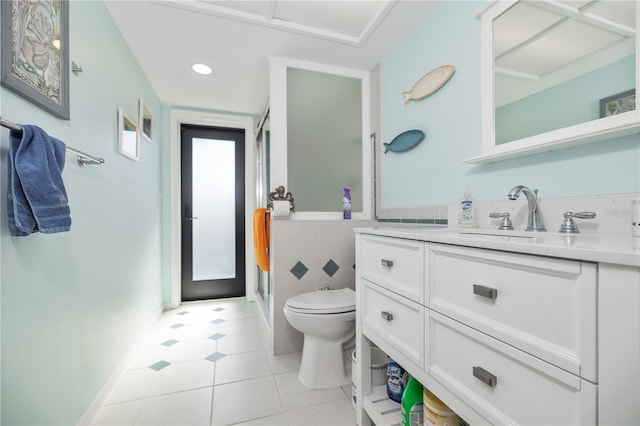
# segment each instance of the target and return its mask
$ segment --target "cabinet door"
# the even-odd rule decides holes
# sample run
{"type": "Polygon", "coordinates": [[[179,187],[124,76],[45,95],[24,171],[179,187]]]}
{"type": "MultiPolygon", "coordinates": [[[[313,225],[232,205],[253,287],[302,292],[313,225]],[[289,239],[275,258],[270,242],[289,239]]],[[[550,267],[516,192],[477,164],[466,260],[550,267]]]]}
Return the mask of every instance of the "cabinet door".
{"type": "MultiPolygon", "coordinates": [[[[389,346],[393,348],[393,353],[398,353],[419,367],[424,368],[423,358],[424,330],[424,307],[410,300],[388,291],[381,287],[363,280],[362,295],[362,308],[360,313],[362,320],[362,332],[369,337],[384,350],[389,346]]],[[[402,359],[395,359],[402,364],[402,359]]]]}
{"type": "Polygon", "coordinates": [[[438,313],[431,311],[429,316],[430,340],[428,345],[429,355],[429,374],[465,401],[473,409],[494,424],[565,425],[585,425],[596,424],[596,386],[580,378],[438,313]]]}
{"type": "Polygon", "coordinates": [[[593,263],[464,247],[430,244],[429,249],[429,280],[430,308],[549,362],[572,373],[592,381],[597,382],[596,353],[596,294],[597,268],[593,263]]]}
{"type": "Polygon", "coordinates": [[[396,293],[422,304],[424,299],[424,243],[410,240],[394,238],[363,235],[362,238],[360,262],[358,266],[362,277],[396,293]]]}

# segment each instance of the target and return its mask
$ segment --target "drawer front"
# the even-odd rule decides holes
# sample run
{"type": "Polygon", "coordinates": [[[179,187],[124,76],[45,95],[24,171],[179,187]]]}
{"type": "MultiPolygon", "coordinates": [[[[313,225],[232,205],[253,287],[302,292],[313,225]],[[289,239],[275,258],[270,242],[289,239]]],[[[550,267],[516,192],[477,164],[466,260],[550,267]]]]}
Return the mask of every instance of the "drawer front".
{"type": "Polygon", "coordinates": [[[363,278],[375,283],[410,299],[422,304],[424,299],[424,244],[420,242],[387,237],[379,237],[367,235],[363,235],[358,267],[363,278]]]}
{"type": "Polygon", "coordinates": [[[362,281],[362,304],[361,313],[363,333],[368,334],[376,334],[417,365],[423,368],[424,320],[424,307],[414,302],[366,281],[362,281]]]}
{"type": "Polygon", "coordinates": [[[596,386],[580,378],[440,314],[432,311],[429,317],[430,337],[428,346],[429,352],[429,374],[467,402],[471,408],[494,424],[576,425],[577,424],[596,424],[596,386]]]}
{"type": "Polygon", "coordinates": [[[429,258],[429,304],[430,308],[534,355],[583,378],[596,382],[596,265],[584,262],[446,245],[431,244],[429,258]]]}

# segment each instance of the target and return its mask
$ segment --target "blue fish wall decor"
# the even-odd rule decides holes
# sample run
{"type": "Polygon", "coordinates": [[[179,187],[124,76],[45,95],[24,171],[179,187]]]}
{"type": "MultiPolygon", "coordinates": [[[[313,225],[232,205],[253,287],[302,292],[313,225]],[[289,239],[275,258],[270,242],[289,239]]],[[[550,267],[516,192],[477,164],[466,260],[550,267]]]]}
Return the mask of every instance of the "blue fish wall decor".
{"type": "Polygon", "coordinates": [[[408,151],[416,146],[424,139],[425,135],[424,131],[418,130],[409,130],[402,133],[397,136],[389,143],[384,143],[385,149],[385,154],[389,151],[398,152],[408,151]]]}

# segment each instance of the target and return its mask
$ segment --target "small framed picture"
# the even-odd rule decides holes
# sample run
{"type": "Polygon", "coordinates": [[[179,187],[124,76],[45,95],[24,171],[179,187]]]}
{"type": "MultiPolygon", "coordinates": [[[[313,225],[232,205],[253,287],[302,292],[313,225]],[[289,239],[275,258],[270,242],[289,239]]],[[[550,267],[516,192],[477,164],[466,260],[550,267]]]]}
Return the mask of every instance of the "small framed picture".
{"type": "Polygon", "coordinates": [[[150,143],[153,143],[153,113],[150,108],[149,109],[142,98],[139,101],[139,113],[140,133],[143,139],[150,143]]]}
{"type": "Polygon", "coordinates": [[[140,157],[140,147],[138,127],[137,123],[125,115],[122,108],[118,108],[118,115],[119,143],[119,153],[135,161],[139,161],[140,157]]]}
{"type": "Polygon", "coordinates": [[[635,89],[632,89],[600,100],[600,118],[606,117],[634,110],[636,109],[635,89]]]}

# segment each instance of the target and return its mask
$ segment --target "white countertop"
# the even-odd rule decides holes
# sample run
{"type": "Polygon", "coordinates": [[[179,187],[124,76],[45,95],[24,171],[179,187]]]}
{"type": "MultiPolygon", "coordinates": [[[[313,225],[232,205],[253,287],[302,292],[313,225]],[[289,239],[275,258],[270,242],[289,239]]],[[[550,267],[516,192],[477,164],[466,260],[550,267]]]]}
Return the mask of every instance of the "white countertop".
{"type": "Polygon", "coordinates": [[[456,228],[437,225],[403,225],[387,224],[368,228],[355,228],[354,232],[359,233],[457,245],[529,254],[640,267],[640,237],[636,237],[619,234],[582,233],[574,235],[549,232],[501,231],[493,229],[475,228],[456,228]]]}

